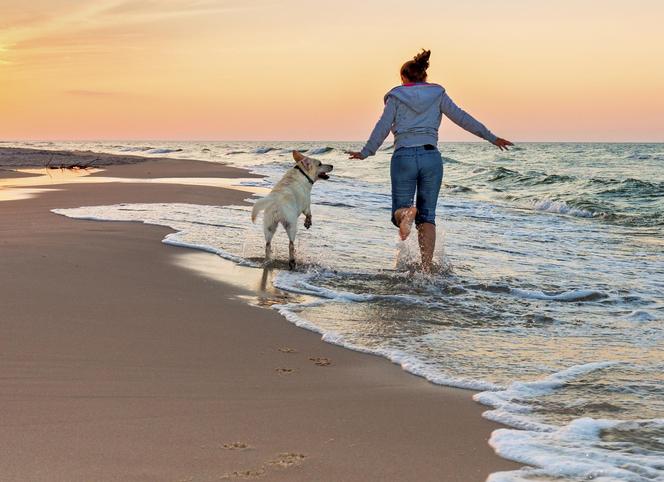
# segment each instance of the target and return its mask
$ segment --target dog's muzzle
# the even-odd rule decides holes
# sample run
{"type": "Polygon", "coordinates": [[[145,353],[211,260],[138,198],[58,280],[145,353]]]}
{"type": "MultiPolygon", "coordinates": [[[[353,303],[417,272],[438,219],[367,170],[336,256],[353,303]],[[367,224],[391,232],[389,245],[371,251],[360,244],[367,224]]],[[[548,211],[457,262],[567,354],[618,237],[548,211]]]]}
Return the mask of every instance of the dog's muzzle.
{"type": "Polygon", "coordinates": [[[325,170],[319,173],[318,176],[319,179],[327,180],[329,179],[329,175],[327,173],[332,171],[333,169],[333,165],[322,165],[324,166],[320,166],[325,169],[325,170]]]}

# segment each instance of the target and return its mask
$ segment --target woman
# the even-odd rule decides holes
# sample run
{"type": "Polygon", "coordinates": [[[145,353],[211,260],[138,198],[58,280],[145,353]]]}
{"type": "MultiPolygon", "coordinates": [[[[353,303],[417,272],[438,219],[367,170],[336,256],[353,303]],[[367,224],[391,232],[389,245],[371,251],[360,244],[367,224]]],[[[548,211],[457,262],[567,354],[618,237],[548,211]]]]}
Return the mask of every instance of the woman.
{"type": "Polygon", "coordinates": [[[436,238],[435,225],[435,212],[443,175],[442,159],[437,147],[439,128],[443,114],[464,129],[492,143],[502,150],[507,150],[512,143],[493,134],[481,123],[457,106],[446,93],[444,87],[426,82],[430,51],[424,50],[403,65],[400,72],[402,84],[388,92],[384,98],[385,105],[383,113],[364,148],[359,152],[348,152],[351,159],[364,159],[375,154],[391,130],[395,137],[394,152],[391,161],[392,207],[392,221],[399,229],[401,239],[405,240],[410,234],[412,223],[416,222],[423,270],[431,271],[436,238]],[[412,205],[416,194],[416,204],[412,205]]]}

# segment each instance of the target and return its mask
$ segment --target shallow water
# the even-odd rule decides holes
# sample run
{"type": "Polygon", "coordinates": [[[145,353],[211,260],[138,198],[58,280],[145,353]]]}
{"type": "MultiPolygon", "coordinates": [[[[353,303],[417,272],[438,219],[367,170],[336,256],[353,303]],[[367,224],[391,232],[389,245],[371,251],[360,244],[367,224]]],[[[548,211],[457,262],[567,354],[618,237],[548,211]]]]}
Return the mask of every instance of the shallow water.
{"type": "MultiPolygon", "coordinates": [[[[490,406],[486,416],[514,428],[496,431],[490,441],[499,454],[536,468],[494,475],[491,480],[664,480],[664,144],[525,144],[505,154],[483,144],[441,144],[446,176],[439,206],[439,272],[433,276],[418,275],[416,242],[399,243],[389,220],[389,148],[365,161],[346,161],[342,151],[358,144],[270,143],[78,143],[69,147],[208,160],[247,167],[268,177],[239,183],[270,187],[291,164],[288,150],[299,147],[336,166],[330,181],[317,183],[313,193],[313,229],[300,231],[297,245],[300,268],[295,272],[278,272],[273,283],[282,290],[309,295],[304,302],[290,302],[277,308],[291,321],[324,334],[326,340],[356,349],[381,354],[436,383],[484,390],[475,399],[490,406]]],[[[115,220],[141,220],[178,229],[165,242],[202,248],[251,267],[262,263],[262,227],[250,224],[249,208],[166,204],[147,204],[94,207],[56,211],[67,216],[115,220]]],[[[277,257],[286,258],[287,239],[281,232],[274,242],[277,257]]],[[[41,148],[63,148],[63,144],[35,145],[41,148]]]]}

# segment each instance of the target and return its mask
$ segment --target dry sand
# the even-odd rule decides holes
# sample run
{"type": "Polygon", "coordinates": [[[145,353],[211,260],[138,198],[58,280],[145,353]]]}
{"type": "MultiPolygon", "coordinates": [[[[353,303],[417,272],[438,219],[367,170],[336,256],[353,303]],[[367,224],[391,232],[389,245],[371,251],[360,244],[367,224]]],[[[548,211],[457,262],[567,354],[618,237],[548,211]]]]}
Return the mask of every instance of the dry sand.
{"type": "MultiPolygon", "coordinates": [[[[216,256],[160,244],[169,229],[132,223],[108,223],[70,219],[50,213],[49,209],[124,202],[240,203],[248,194],[227,189],[184,185],[124,183],[90,184],[78,181],[24,200],[0,202],[0,289],[2,304],[0,331],[0,479],[28,481],[196,481],[246,479],[302,481],[483,481],[490,472],[517,467],[497,457],[486,442],[496,425],[481,418],[482,407],[471,400],[472,392],[436,386],[405,372],[385,359],[355,352],[321,342],[319,335],[293,326],[273,310],[253,306],[240,298],[257,296],[249,274],[240,275],[216,256]],[[192,264],[216,274],[204,276],[183,266],[192,264]],[[221,280],[243,275],[234,285],[221,280]]],[[[102,175],[118,177],[247,177],[246,171],[194,161],[147,161],[132,165],[112,166],[102,175]]]]}

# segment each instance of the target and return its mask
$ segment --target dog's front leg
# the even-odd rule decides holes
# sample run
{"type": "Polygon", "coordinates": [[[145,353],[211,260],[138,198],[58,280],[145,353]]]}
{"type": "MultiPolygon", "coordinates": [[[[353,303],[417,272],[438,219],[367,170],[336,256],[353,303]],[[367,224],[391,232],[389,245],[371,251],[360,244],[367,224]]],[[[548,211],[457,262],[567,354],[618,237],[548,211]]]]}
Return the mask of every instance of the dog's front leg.
{"type": "Polygon", "coordinates": [[[304,226],[307,230],[311,227],[312,223],[312,217],[309,205],[303,212],[305,216],[304,226]]]}

